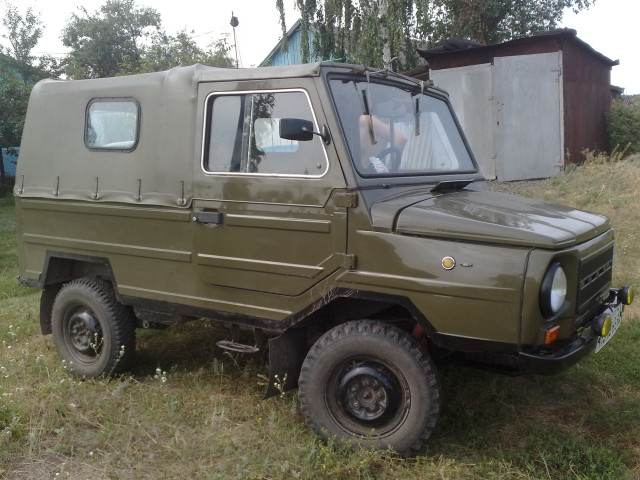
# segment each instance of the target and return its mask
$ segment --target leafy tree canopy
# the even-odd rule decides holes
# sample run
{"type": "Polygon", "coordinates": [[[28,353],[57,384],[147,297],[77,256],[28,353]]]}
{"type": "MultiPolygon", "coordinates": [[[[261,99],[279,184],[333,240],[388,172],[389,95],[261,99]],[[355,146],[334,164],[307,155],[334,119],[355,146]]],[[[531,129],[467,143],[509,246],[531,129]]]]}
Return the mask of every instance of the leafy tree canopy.
{"type": "Polygon", "coordinates": [[[214,66],[233,67],[234,63],[229,55],[230,47],[225,36],[217,41],[206,51],[200,48],[189,33],[182,31],[175,36],[170,36],[163,32],[159,32],[153,36],[151,45],[145,50],[139,71],[146,72],[165,70],[181,65],[188,65],[199,63],[214,66]]]}
{"type": "Polygon", "coordinates": [[[89,13],[85,7],[79,7],[80,14],[73,14],[70,21],[64,29],[62,37],[63,44],[72,49],[66,60],[65,73],[71,78],[92,78],[114,76],[138,71],[141,63],[143,40],[160,30],[160,14],[153,8],[138,8],[133,0],[108,0],[97,12],[89,13]]]}
{"type": "Polygon", "coordinates": [[[31,89],[36,82],[50,76],[56,76],[59,69],[58,63],[50,57],[35,57],[31,53],[41,36],[43,31],[40,16],[29,7],[23,16],[14,5],[8,4],[2,22],[6,33],[1,34],[3,38],[7,39],[10,45],[6,55],[0,53],[0,148],[11,149],[19,145],[29,96],[31,89]]]}
{"type": "Polygon", "coordinates": [[[193,33],[183,31],[172,37],[163,30],[160,15],[155,9],[137,6],[134,0],[108,0],[97,12],[91,13],[81,6],[79,14],[74,14],[63,31],[63,44],[72,49],[65,62],[65,72],[69,78],[95,78],[163,70],[179,65],[198,63],[220,66],[234,66],[228,52],[230,48],[224,36],[205,51],[199,47],[193,37],[193,33]]]}
{"type": "Polygon", "coordinates": [[[2,20],[3,25],[6,31],[1,37],[8,40],[10,45],[8,53],[15,61],[10,63],[13,67],[23,78],[28,79],[34,72],[33,65],[35,58],[31,53],[32,50],[38,42],[43,33],[42,23],[38,15],[29,7],[23,16],[14,5],[7,4],[4,16],[2,20]]]}
{"type": "MultiPolygon", "coordinates": [[[[576,11],[590,7],[596,0],[296,0],[296,8],[300,11],[302,40],[301,51],[304,61],[310,61],[310,46],[319,58],[328,59],[332,58],[379,67],[391,67],[396,70],[411,68],[417,65],[416,46],[427,47],[435,45],[443,39],[451,37],[464,38],[487,44],[501,42],[557,27],[566,8],[572,8],[576,11]]],[[[283,35],[286,39],[286,27],[283,0],[274,0],[279,11],[283,35]]]]}
{"type": "Polygon", "coordinates": [[[0,59],[0,147],[9,150],[20,145],[20,140],[29,96],[33,83],[24,81],[17,69],[21,67],[19,63],[10,61],[12,60],[5,57],[0,59]]]}
{"type": "Polygon", "coordinates": [[[5,32],[1,36],[9,41],[10,48],[6,50],[7,55],[0,53],[0,195],[4,195],[6,182],[3,158],[3,150],[12,153],[20,144],[24,122],[30,91],[36,82],[51,75],[58,68],[58,64],[50,57],[35,58],[31,53],[42,34],[42,23],[39,16],[29,7],[23,16],[14,5],[7,4],[2,23],[5,32]]]}

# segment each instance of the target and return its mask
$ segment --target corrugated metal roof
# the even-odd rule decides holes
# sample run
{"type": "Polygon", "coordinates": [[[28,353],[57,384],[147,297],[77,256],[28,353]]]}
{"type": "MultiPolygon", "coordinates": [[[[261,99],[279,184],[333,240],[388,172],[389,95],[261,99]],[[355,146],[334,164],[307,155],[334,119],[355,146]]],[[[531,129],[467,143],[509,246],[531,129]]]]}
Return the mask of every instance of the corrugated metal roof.
{"type": "Polygon", "coordinates": [[[452,42],[444,41],[445,45],[431,49],[417,51],[421,57],[430,62],[445,58],[451,59],[457,57],[479,56],[478,63],[483,63],[487,56],[509,56],[511,51],[519,50],[517,54],[521,54],[522,49],[536,44],[554,41],[570,41],[597,60],[609,66],[619,65],[619,60],[612,60],[594,49],[588,44],[577,37],[577,30],[565,28],[541,33],[536,35],[512,40],[498,44],[486,45],[468,43],[460,44],[459,48],[455,48],[460,41],[456,39],[452,42]]]}

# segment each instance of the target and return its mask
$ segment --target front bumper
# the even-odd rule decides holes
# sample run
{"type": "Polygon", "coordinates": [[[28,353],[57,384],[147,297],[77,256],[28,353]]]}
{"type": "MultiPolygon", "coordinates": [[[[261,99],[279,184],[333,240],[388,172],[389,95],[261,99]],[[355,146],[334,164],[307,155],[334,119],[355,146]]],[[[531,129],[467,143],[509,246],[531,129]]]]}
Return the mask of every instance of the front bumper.
{"type": "Polygon", "coordinates": [[[520,373],[530,373],[544,375],[551,375],[559,373],[573,366],[596,350],[597,341],[600,336],[596,331],[598,323],[603,315],[613,314],[614,310],[631,302],[628,295],[629,287],[624,287],[620,289],[611,289],[609,298],[600,311],[587,324],[580,334],[559,350],[548,354],[541,354],[522,352],[518,352],[520,373]]]}

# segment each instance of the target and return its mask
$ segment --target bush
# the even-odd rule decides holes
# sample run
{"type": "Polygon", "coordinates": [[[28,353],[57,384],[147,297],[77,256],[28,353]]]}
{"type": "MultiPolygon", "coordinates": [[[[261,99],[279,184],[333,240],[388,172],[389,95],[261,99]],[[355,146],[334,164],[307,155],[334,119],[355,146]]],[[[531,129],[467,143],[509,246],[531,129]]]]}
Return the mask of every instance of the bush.
{"type": "Polygon", "coordinates": [[[631,154],[640,152],[640,99],[636,98],[632,99],[615,99],[612,101],[611,108],[607,116],[607,127],[610,138],[610,146],[613,149],[631,154]]]}

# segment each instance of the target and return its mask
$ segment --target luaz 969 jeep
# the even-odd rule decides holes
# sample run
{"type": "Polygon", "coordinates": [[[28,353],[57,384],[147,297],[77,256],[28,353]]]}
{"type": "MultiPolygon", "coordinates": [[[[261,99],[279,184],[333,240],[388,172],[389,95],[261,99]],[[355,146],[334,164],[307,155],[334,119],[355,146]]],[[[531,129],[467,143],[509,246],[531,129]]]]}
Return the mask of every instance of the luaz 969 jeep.
{"type": "Polygon", "coordinates": [[[239,342],[238,331],[253,330],[258,347],[268,338],[270,381],[267,397],[275,393],[274,378],[286,379],[285,388],[299,387],[299,401],[307,423],[322,437],[352,438],[366,447],[394,449],[403,454],[415,452],[430,435],[440,412],[441,396],[434,362],[453,356],[509,372],[548,374],[561,371],[603,347],[619,326],[624,306],[633,301],[630,287],[611,288],[615,238],[610,224],[604,217],[535,200],[489,192],[443,90],[394,73],[345,64],[319,63],[282,68],[222,69],[198,65],[136,76],[76,81],[41,81],[31,93],[14,190],[18,214],[20,283],[41,290],[40,324],[43,334],[52,334],[59,354],[78,375],[89,377],[117,374],[133,365],[136,328],[175,324],[204,316],[230,329],[230,340],[220,343],[223,348],[252,351],[257,347],[239,342]]]}

